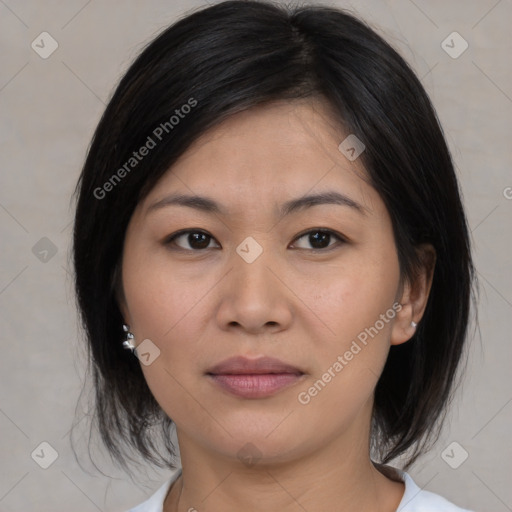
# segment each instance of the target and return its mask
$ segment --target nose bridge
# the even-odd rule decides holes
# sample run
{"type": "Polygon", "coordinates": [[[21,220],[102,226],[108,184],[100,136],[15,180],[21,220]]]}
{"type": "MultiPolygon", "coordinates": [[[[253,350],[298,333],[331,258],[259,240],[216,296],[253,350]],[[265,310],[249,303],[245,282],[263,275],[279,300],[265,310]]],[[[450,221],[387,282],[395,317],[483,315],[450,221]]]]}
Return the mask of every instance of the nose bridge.
{"type": "Polygon", "coordinates": [[[270,247],[270,240],[263,241],[260,237],[259,243],[253,236],[248,236],[237,246],[232,258],[233,267],[233,276],[245,289],[239,290],[243,293],[245,290],[260,293],[269,291],[268,288],[275,284],[272,273],[268,267],[276,266],[276,258],[272,255],[270,247]]]}
{"type": "Polygon", "coordinates": [[[282,328],[289,323],[291,317],[288,299],[282,284],[274,274],[279,275],[277,255],[272,255],[269,248],[271,242],[257,242],[253,237],[248,237],[237,246],[236,250],[232,255],[230,264],[231,270],[227,277],[229,281],[224,288],[220,306],[218,320],[225,326],[237,324],[246,330],[257,331],[267,325],[274,325],[279,324],[282,328]]]}

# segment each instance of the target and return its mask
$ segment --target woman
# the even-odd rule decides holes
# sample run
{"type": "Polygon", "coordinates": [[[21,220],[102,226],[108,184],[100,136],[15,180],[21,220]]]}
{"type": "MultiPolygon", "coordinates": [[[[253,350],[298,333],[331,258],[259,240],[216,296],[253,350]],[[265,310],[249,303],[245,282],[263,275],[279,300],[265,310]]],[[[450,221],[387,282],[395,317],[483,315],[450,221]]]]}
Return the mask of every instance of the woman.
{"type": "Polygon", "coordinates": [[[74,258],[78,304],[89,344],[96,392],[96,413],[101,435],[112,455],[123,464],[138,455],[157,465],[178,468],[171,433],[175,427],[179,444],[181,469],[136,512],[342,510],[459,512],[464,510],[434,494],[420,490],[405,470],[435,441],[455,384],[466,341],[474,278],[467,224],[452,163],[436,114],[421,84],[404,60],[367,25],[341,10],[320,6],[286,7],[268,2],[226,1],[196,12],[173,24],[148,45],[122,78],[97,128],[77,188],[78,199],[74,232],[74,258]],[[387,464],[400,455],[405,461],[404,471],[387,464]]]}

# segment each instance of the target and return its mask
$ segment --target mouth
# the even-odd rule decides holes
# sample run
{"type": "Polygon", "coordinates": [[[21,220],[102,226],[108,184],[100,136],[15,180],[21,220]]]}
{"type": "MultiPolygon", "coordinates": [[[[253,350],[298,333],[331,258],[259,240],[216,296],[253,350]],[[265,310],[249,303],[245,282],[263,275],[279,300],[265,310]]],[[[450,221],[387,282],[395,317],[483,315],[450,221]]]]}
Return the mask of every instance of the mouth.
{"type": "Polygon", "coordinates": [[[304,373],[301,369],[278,359],[270,357],[261,357],[253,360],[243,356],[236,356],[227,359],[215,365],[207,370],[207,374],[230,374],[234,375],[261,374],[300,374],[304,373]]]}
{"type": "Polygon", "coordinates": [[[298,368],[274,358],[265,357],[253,360],[243,357],[235,357],[226,360],[209,369],[206,373],[211,382],[232,395],[245,398],[262,398],[271,396],[303,380],[305,373],[298,368]]]}
{"type": "Polygon", "coordinates": [[[296,374],[288,373],[278,374],[274,373],[272,374],[207,374],[210,379],[214,384],[232,395],[243,398],[257,399],[272,396],[302,380],[305,374],[296,374]]]}

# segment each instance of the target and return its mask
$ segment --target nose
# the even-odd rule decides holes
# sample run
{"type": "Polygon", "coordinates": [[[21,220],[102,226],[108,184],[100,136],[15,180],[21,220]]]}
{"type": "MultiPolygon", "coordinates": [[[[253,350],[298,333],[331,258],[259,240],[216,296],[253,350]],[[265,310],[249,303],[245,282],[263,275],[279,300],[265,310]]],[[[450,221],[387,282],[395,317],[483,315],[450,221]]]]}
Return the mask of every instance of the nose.
{"type": "Polygon", "coordinates": [[[238,329],[251,334],[258,334],[270,332],[274,333],[289,328],[293,316],[292,301],[293,293],[285,286],[285,281],[281,276],[275,260],[264,250],[261,255],[253,262],[249,263],[235,253],[231,259],[231,269],[223,280],[220,291],[220,302],[217,312],[217,321],[220,328],[227,331],[238,329]]]}

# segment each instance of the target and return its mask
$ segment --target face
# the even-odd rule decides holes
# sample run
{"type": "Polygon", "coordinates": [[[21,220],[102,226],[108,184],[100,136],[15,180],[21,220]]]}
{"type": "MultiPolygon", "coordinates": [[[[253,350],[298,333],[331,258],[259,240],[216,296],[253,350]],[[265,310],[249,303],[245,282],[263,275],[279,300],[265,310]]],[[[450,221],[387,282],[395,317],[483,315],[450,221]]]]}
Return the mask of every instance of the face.
{"type": "Polygon", "coordinates": [[[400,327],[402,293],[398,260],[390,218],[378,193],[363,179],[365,172],[357,159],[351,163],[337,147],[347,137],[328,116],[328,108],[318,100],[298,102],[280,102],[238,113],[197,140],[137,207],[127,229],[122,261],[123,315],[141,348],[141,367],[153,395],[177,427],[178,437],[219,455],[236,458],[239,450],[249,442],[263,459],[286,460],[313,452],[339,439],[367,442],[373,391],[392,343],[401,343],[413,334],[400,327]],[[276,358],[298,370],[297,375],[228,377],[208,375],[213,366],[235,355],[255,360],[263,356],[276,358]],[[207,201],[172,201],[178,195],[207,197],[207,201]],[[316,200],[304,201],[304,197],[324,194],[316,200]],[[248,394],[238,393],[244,386],[248,394]]]}

